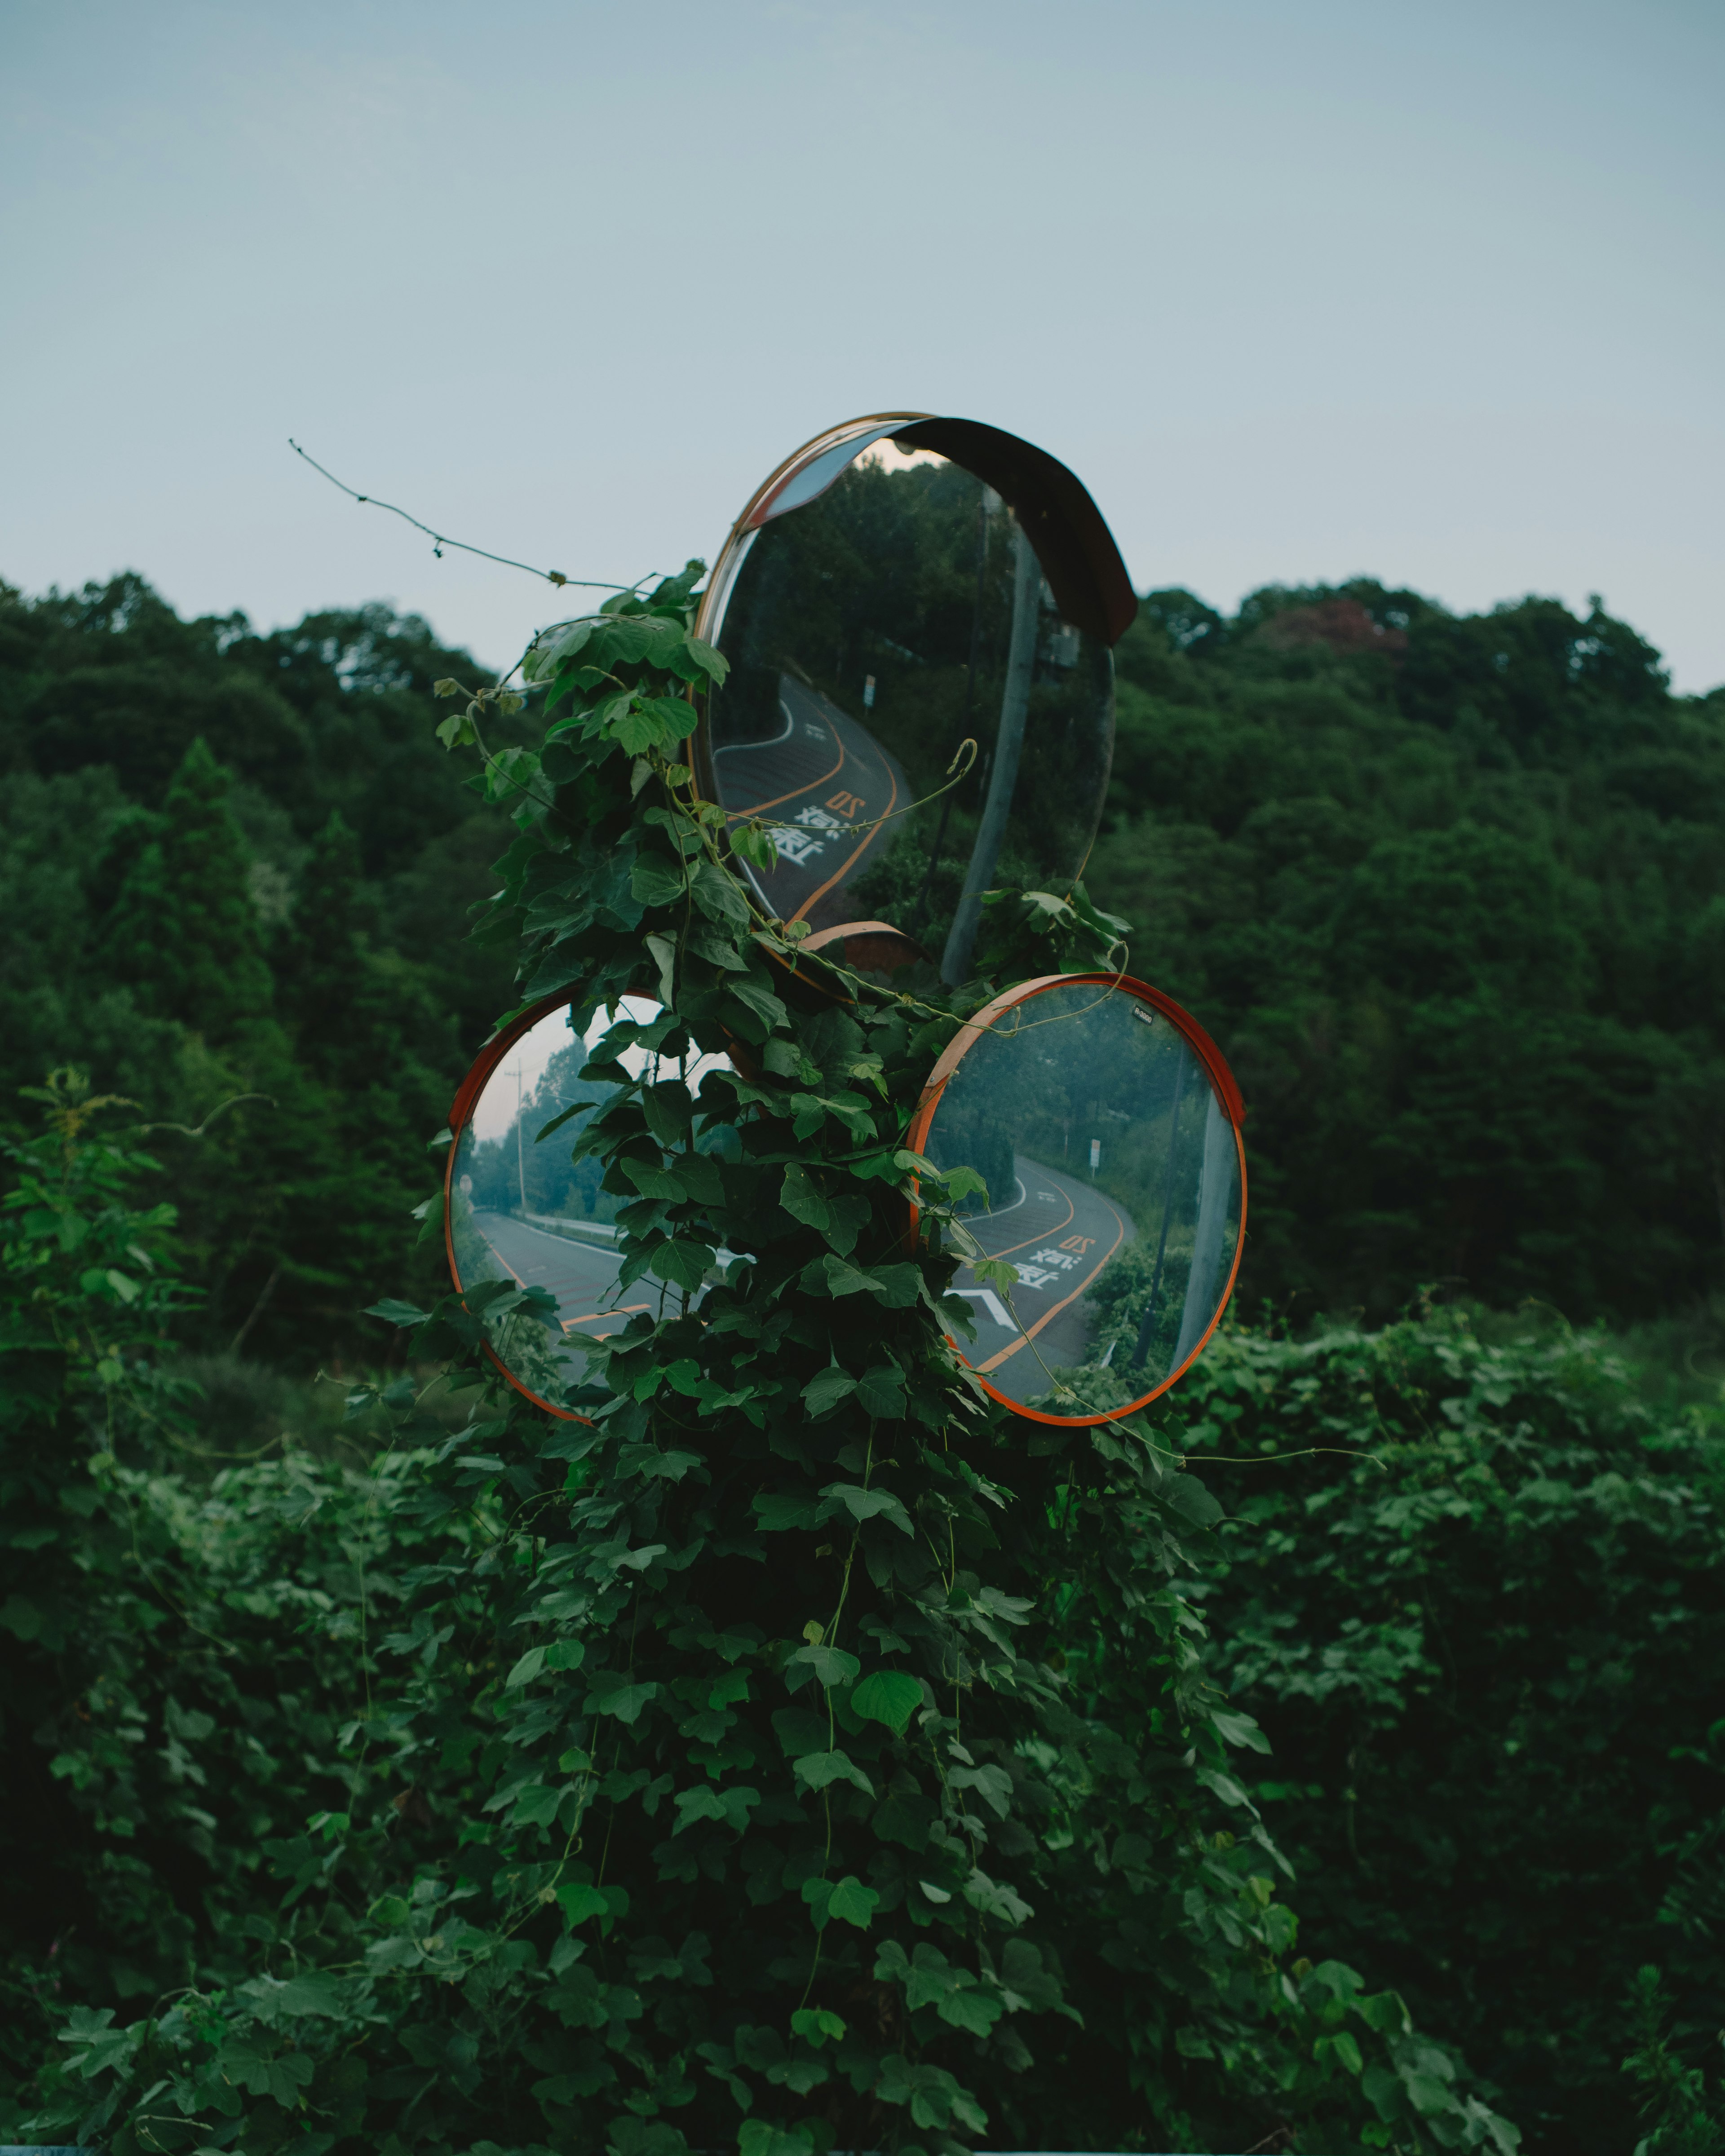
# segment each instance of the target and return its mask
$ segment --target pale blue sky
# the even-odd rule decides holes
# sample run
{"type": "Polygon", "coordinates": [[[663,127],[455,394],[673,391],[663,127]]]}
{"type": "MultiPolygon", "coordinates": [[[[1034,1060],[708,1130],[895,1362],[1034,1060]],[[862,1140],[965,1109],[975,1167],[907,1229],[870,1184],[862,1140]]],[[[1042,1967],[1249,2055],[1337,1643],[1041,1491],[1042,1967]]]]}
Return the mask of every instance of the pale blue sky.
{"type": "Polygon", "coordinates": [[[557,609],[542,586],[429,547],[403,526],[344,502],[290,455],[290,433],[343,477],[475,542],[583,575],[631,578],[715,551],[746,493],[782,454],[826,423],[882,407],[959,413],[1020,431],[1070,462],[1099,498],[1138,585],[1182,582],[1224,607],[1259,583],[1374,574],[1468,608],[1534,590],[1580,603],[1596,589],[1666,651],[1681,688],[1725,681],[1722,250],[1725,5],[1697,0],[1378,0],[810,5],[801,0],[657,0],[651,7],[439,0],[228,1],[0,0],[0,232],[4,259],[3,576],[32,590],[136,567],[181,608],[287,621],[310,606],[388,598],[499,662],[557,609]]]}

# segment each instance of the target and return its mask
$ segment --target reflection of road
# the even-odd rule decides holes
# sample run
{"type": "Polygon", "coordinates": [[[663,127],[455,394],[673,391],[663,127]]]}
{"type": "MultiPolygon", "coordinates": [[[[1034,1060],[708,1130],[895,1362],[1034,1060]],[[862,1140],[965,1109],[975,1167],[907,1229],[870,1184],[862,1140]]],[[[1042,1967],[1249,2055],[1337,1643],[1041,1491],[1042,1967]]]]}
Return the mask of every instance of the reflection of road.
{"type": "Polygon", "coordinates": [[[525,1287],[543,1286],[555,1297],[565,1332],[578,1327],[587,1337],[602,1338],[618,1330],[629,1313],[654,1307],[644,1287],[636,1289],[643,1299],[613,1306],[608,1300],[614,1293],[620,1263],[615,1253],[570,1240],[492,1210],[475,1210],[472,1224],[501,1270],[525,1287]]]}
{"type": "Polygon", "coordinates": [[[815,917],[814,909],[839,883],[891,844],[897,827],[891,823],[860,834],[854,827],[892,813],[909,798],[901,769],[867,731],[819,692],[786,673],[780,676],[778,711],[783,730],[766,740],[721,746],[714,751],[716,790],[732,821],[760,814],[778,824],[773,834],[780,858],[770,871],[749,871],[765,904],[780,918],[815,917]]]}
{"type": "Polygon", "coordinates": [[[1014,1263],[1020,1281],[1011,1299],[1018,1325],[998,1293],[976,1284],[968,1267],[960,1274],[957,1290],[968,1299],[976,1319],[977,1338],[963,1348],[967,1359],[1000,1391],[1018,1400],[1034,1399],[1050,1389],[1045,1367],[1070,1367],[1083,1361],[1090,1328],[1081,1312],[1081,1298],[1109,1259],[1137,1233],[1130,1215],[1090,1183],[1018,1153],[1014,1156],[1015,1189],[998,1209],[967,1223],[988,1255],[1014,1263]]]}

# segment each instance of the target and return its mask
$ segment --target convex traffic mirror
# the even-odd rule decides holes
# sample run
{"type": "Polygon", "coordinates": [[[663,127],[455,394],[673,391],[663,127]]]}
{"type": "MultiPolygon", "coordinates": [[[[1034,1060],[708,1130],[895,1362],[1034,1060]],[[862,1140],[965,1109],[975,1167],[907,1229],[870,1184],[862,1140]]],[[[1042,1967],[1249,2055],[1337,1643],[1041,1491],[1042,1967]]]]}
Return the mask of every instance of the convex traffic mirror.
{"type": "Polygon", "coordinates": [[[531,1009],[483,1050],[459,1090],[450,1118],[454,1135],[445,1183],[446,1250],[456,1289],[485,1327],[489,1350],[506,1378],[537,1404],[566,1417],[586,1378],[581,1343],[620,1330],[636,1312],[671,1315],[680,1294],[649,1275],[621,1288],[618,1213],[631,1201],[601,1188],[602,1162],[571,1158],[574,1142],[588,1122],[616,1095],[623,1079],[580,1075],[609,1034],[617,1068],[629,1080],[685,1084],[693,1093],[708,1070],[729,1067],[722,1057],[668,1057],[657,1046],[666,1030],[658,1004],[631,995],[595,1015],[582,1034],[573,1030],[568,999],[531,1009]]]}
{"type": "Polygon", "coordinates": [[[1092,1424],[1131,1412],[1174,1383],[1210,1337],[1231,1293],[1240,1254],[1246,1194],[1239,1092],[1218,1050],[1187,1014],[1144,984],[1107,974],[1051,976],[1017,986],[976,1014],[934,1067],[909,1142],[942,1171],[970,1168],[987,1187],[960,1205],[973,1255],[955,1284],[973,1313],[974,1338],[954,1343],[988,1390],[1016,1412],[1047,1423],[1092,1424]],[[1008,1273],[978,1274],[978,1260],[1004,1264],[1008,1273]]]}
{"type": "Polygon", "coordinates": [[[1106,793],[1113,741],[1111,647],[1132,619],[1137,604],[1116,546],[1087,491],[1067,469],[1027,442],[974,422],[898,413],[845,424],[806,444],[761,486],[733,528],[704,594],[697,628],[730,661],[726,683],[711,694],[696,751],[704,791],[736,820],[758,816],[770,829],[778,858],[768,870],[748,870],[768,913],[820,929],[864,918],[891,924],[922,945],[953,983],[968,977],[984,891],[1000,883],[1033,888],[1069,883],[1080,872],[1106,793]],[[978,751],[956,786],[945,782],[967,738],[978,751]]]}

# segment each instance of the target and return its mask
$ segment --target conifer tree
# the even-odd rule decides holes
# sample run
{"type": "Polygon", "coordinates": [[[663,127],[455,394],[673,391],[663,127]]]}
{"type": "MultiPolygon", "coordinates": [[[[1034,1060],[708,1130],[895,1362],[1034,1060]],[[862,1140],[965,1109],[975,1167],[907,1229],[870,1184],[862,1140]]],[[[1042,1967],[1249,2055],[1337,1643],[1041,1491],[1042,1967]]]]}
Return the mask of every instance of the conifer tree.
{"type": "Polygon", "coordinates": [[[249,863],[244,839],[226,804],[232,778],[199,737],[189,747],[173,779],[155,833],[138,854],[121,886],[107,931],[110,959],[156,1014],[177,1019],[215,1045],[227,1044],[270,1009],[271,981],[248,876],[249,863]]]}
{"type": "Polygon", "coordinates": [[[367,941],[362,933],[361,865],[357,837],[338,812],[333,812],[316,839],[302,877],[300,895],[276,960],[285,1012],[295,1028],[300,1059],[323,1076],[340,1080],[362,1045],[372,1062],[372,1036],[381,1012],[367,941]]]}

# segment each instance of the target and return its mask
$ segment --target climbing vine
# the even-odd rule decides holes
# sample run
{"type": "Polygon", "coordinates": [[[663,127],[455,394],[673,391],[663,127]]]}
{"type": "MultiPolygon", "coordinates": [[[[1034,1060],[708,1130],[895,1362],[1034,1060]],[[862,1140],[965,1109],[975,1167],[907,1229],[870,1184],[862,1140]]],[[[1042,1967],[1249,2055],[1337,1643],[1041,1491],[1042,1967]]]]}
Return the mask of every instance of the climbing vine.
{"type": "MultiPolygon", "coordinates": [[[[182,1994],[119,2028],[110,2010],[74,2015],[50,2127],[133,2151],[566,2148],[644,2156],[740,2145],[743,2156],[1074,2144],[1216,2133],[1328,2148],[1513,2145],[1513,2132],[1430,2063],[1393,1994],[1367,1998],[1345,1968],[1297,1960],[1280,1861],[1228,1758],[1263,1740],[1202,1681],[1182,1581],[1217,1504],[1140,1424],[1071,1432],[1013,1420],[980,1390],[947,1342],[969,1322],[954,1295],[967,1172],[944,1178],[905,1142],[932,1062],[997,979],[950,993],[928,972],[865,980],[809,960],[798,927],[766,916],[740,868],[771,860],[772,834],[701,799],[688,750],[699,695],[724,666],[690,628],[699,564],[536,641],[521,687],[473,691],[439,731],[517,826],[479,936],[518,948],[521,1009],[567,993],[577,1030],[611,1013],[585,1074],[613,1090],[571,1142],[619,1199],[622,1284],[650,1276],[667,1294],[589,1350],[576,1421],[543,1414],[502,1383],[483,1348],[501,1324],[548,1318],[545,1294],[497,1281],[426,1311],[382,1304],[423,1374],[351,1403],[389,1427],[388,1502],[422,1538],[383,1584],[393,1629],[362,1633],[362,1693],[338,1740],[349,1800],[267,1849],[285,1896],[248,1984],[182,1994]],[[1143,1726],[1109,1727],[1101,1676],[1121,1656],[1162,1673],[1143,1726]],[[490,714],[528,696],[543,719],[538,750],[488,746],[490,714]],[[420,1398],[430,1373],[470,1402],[453,1435],[420,1398]]],[[[997,898],[986,952],[995,968],[1118,963],[1121,928],[1076,891],[997,898]]]]}

